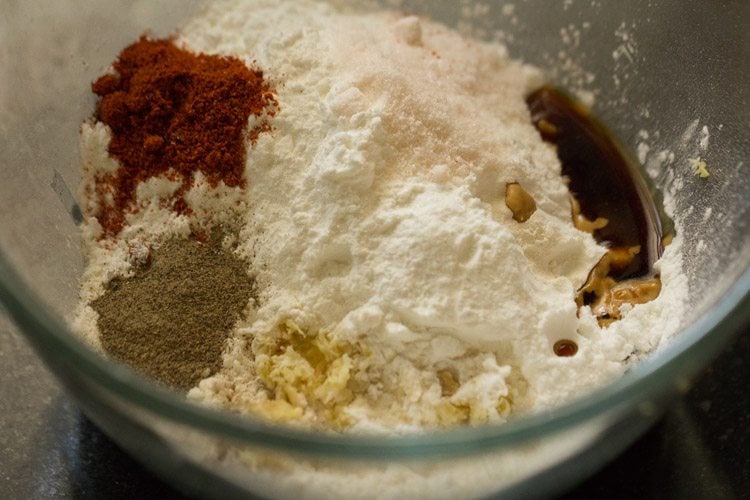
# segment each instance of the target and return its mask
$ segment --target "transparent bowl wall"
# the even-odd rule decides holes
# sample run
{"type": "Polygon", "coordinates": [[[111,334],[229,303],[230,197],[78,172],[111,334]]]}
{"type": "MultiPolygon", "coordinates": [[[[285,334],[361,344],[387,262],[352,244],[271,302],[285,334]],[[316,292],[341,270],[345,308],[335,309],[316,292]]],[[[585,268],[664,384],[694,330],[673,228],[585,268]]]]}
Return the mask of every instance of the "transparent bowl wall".
{"type": "Polygon", "coordinates": [[[467,429],[394,439],[310,434],[190,406],[176,395],[158,389],[121,366],[110,364],[85,348],[67,332],[64,320],[74,308],[82,265],[75,202],[79,174],[78,129],[95,105],[88,84],[108,66],[119,50],[148,29],[158,36],[172,32],[199,6],[194,2],[17,2],[0,0],[0,263],[0,297],[21,330],[93,421],[138,459],[183,489],[223,498],[251,493],[272,496],[370,495],[401,496],[475,496],[501,492],[509,496],[557,492],[590,473],[638,436],[747,319],[750,252],[750,194],[748,117],[750,44],[746,29],[750,8],[749,2],[654,1],[606,2],[516,2],[512,9],[500,3],[482,2],[488,10],[462,2],[403,2],[406,11],[429,14],[450,25],[482,29],[485,37],[502,36],[513,55],[547,68],[553,81],[563,86],[597,91],[594,111],[633,152],[638,149],[656,187],[674,193],[673,208],[685,241],[685,264],[690,284],[690,308],[678,341],[629,372],[624,378],[563,408],[498,427],[467,429]],[[695,176],[687,159],[699,156],[707,162],[711,176],[704,180],[695,176]],[[700,132],[705,125],[711,134],[707,151],[700,150],[700,132]],[[672,161],[658,162],[660,151],[672,151],[672,161]],[[469,23],[461,12],[477,13],[469,23]]]}

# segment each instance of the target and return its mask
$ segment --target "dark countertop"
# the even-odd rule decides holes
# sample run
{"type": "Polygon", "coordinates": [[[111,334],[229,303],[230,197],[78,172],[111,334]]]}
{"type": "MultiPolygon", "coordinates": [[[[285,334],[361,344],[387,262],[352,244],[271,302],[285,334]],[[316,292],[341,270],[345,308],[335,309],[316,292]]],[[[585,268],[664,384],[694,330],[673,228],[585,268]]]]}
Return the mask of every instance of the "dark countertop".
{"type": "MultiPolygon", "coordinates": [[[[4,368],[0,391],[0,499],[28,498],[143,498],[186,499],[134,462],[84,417],[27,346],[0,314],[0,362],[4,368]]],[[[672,406],[661,421],[622,455],[594,476],[568,493],[562,498],[740,498],[750,490],[750,329],[738,335],[717,360],[705,371],[688,394],[672,406]]]]}

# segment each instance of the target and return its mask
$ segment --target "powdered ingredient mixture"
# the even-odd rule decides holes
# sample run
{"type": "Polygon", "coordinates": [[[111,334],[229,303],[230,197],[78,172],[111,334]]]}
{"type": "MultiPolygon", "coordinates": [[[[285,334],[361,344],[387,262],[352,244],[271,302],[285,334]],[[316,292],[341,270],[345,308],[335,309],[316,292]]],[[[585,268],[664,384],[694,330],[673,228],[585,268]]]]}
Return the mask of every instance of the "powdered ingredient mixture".
{"type": "Polygon", "coordinates": [[[201,243],[191,239],[177,239],[169,241],[150,253],[148,261],[138,264],[133,276],[127,279],[115,278],[108,283],[108,292],[90,304],[99,316],[98,324],[102,346],[115,359],[129,364],[144,374],[175,387],[186,390],[220,369],[221,355],[229,333],[237,319],[247,305],[253,291],[253,282],[242,262],[221,246],[221,240],[217,235],[210,241],[201,243]]]}
{"type": "Polygon", "coordinates": [[[621,375],[638,356],[659,346],[678,329],[685,288],[677,237],[655,267],[662,280],[661,294],[649,303],[621,307],[622,318],[603,329],[586,306],[578,313],[575,295],[606,250],[572,224],[568,190],[553,146],[543,142],[530,120],[525,98],[544,81],[540,70],[510,59],[503,46],[473,41],[429,20],[390,12],[351,13],[315,1],[216,2],[181,30],[173,44],[187,51],[240,59],[267,82],[268,103],[249,117],[248,130],[266,126],[248,141],[242,183],[209,182],[199,169],[179,176],[168,170],[140,179],[118,230],[108,231],[98,216],[114,199],[96,195],[96,186],[124,166],[112,158],[113,129],[98,120],[83,124],[85,240],[88,263],[82,286],[82,300],[74,327],[96,347],[103,340],[102,299],[112,279],[138,277],[137,262],[158,246],[229,221],[241,228],[223,241],[246,265],[241,275],[256,280],[257,301],[246,288],[247,305],[224,345],[221,368],[194,384],[187,397],[203,404],[276,420],[328,428],[388,432],[467,423],[503,422],[512,414],[539,410],[564,403],[621,375]],[[578,349],[560,357],[555,352],[562,343],[573,342],[578,349]],[[186,207],[174,206],[177,191],[186,207]]]}

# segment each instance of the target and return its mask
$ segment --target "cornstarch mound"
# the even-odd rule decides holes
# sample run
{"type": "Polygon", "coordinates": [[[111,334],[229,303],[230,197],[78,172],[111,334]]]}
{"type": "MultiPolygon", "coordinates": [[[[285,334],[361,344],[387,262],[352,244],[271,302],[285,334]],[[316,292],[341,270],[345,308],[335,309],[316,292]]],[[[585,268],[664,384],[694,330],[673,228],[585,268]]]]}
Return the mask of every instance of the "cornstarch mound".
{"type": "MultiPolygon", "coordinates": [[[[141,39],[180,59],[196,57],[202,61],[176,80],[182,93],[203,106],[195,116],[184,118],[183,97],[173,99],[167,112],[151,96],[130,106],[146,122],[157,114],[161,125],[146,136],[130,134],[129,144],[146,149],[137,155],[118,154],[122,132],[100,112],[82,126],[84,237],[87,264],[74,328],[95,347],[112,356],[101,341],[102,318],[96,304],[113,305],[112,284],[143,277],[151,253],[164,260],[174,241],[204,242],[246,272],[240,283],[246,307],[238,307],[237,285],[231,288],[233,295],[221,358],[201,379],[192,370],[187,398],[209,406],[297,425],[354,431],[397,432],[461,424],[495,423],[569,402],[623,374],[636,358],[666,342],[678,329],[686,287],[681,267],[679,234],[655,266],[662,287],[654,301],[619,307],[620,320],[601,326],[590,307],[577,305],[576,296],[608,250],[573,222],[570,194],[553,144],[544,142],[531,120],[526,98],[546,82],[540,70],[510,58],[503,46],[471,40],[435,22],[394,12],[354,12],[311,1],[214,2],[168,41],[141,39]],[[240,102],[250,99],[234,151],[245,152],[239,169],[222,178],[223,156],[199,157],[200,168],[188,168],[175,123],[187,134],[194,119],[213,116],[202,95],[217,82],[202,72],[215,63],[221,68],[241,62],[248,70],[231,72],[246,83],[240,102]]],[[[122,78],[123,54],[97,89],[103,100],[122,78]]],[[[204,125],[205,137],[215,137],[220,121],[204,125]]],[[[237,98],[232,89],[209,95],[237,98]]]]}

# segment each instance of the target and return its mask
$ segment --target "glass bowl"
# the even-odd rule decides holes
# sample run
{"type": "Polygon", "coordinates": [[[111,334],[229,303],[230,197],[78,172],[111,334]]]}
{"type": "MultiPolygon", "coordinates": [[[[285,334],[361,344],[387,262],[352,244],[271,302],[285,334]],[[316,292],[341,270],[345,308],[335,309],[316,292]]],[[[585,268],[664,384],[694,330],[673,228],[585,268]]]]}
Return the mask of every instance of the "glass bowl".
{"type": "Polygon", "coordinates": [[[546,68],[555,83],[594,99],[593,111],[638,157],[656,189],[672,194],[669,206],[685,239],[684,261],[690,287],[688,314],[679,338],[615,382],[564,407],[504,424],[395,437],[338,435],[308,432],[198,407],[92,352],[67,330],[65,319],[75,307],[82,264],[78,228],[80,217],[73,194],[79,181],[78,129],[81,122],[92,113],[94,101],[89,85],[125,46],[146,30],[166,36],[199,7],[199,2],[19,2],[0,0],[0,206],[0,298],[24,335],[89,417],[133,456],[184,491],[223,499],[248,495],[312,497],[326,496],[441,497],[502,495],[529,497],[559,492],[597,469],[640,435],[750,316],[750,233],[748,155],[748,121],[750,40],[745,26],[750,10],[747,1],[721,5],[702,1],[564,2],[400,2],[403,10],[425,14],[478,36],[505,41],[512,55],[546,68]],[[700,156],[709,166],[710,178],[695,177],[688,159],[700,156]]]}

